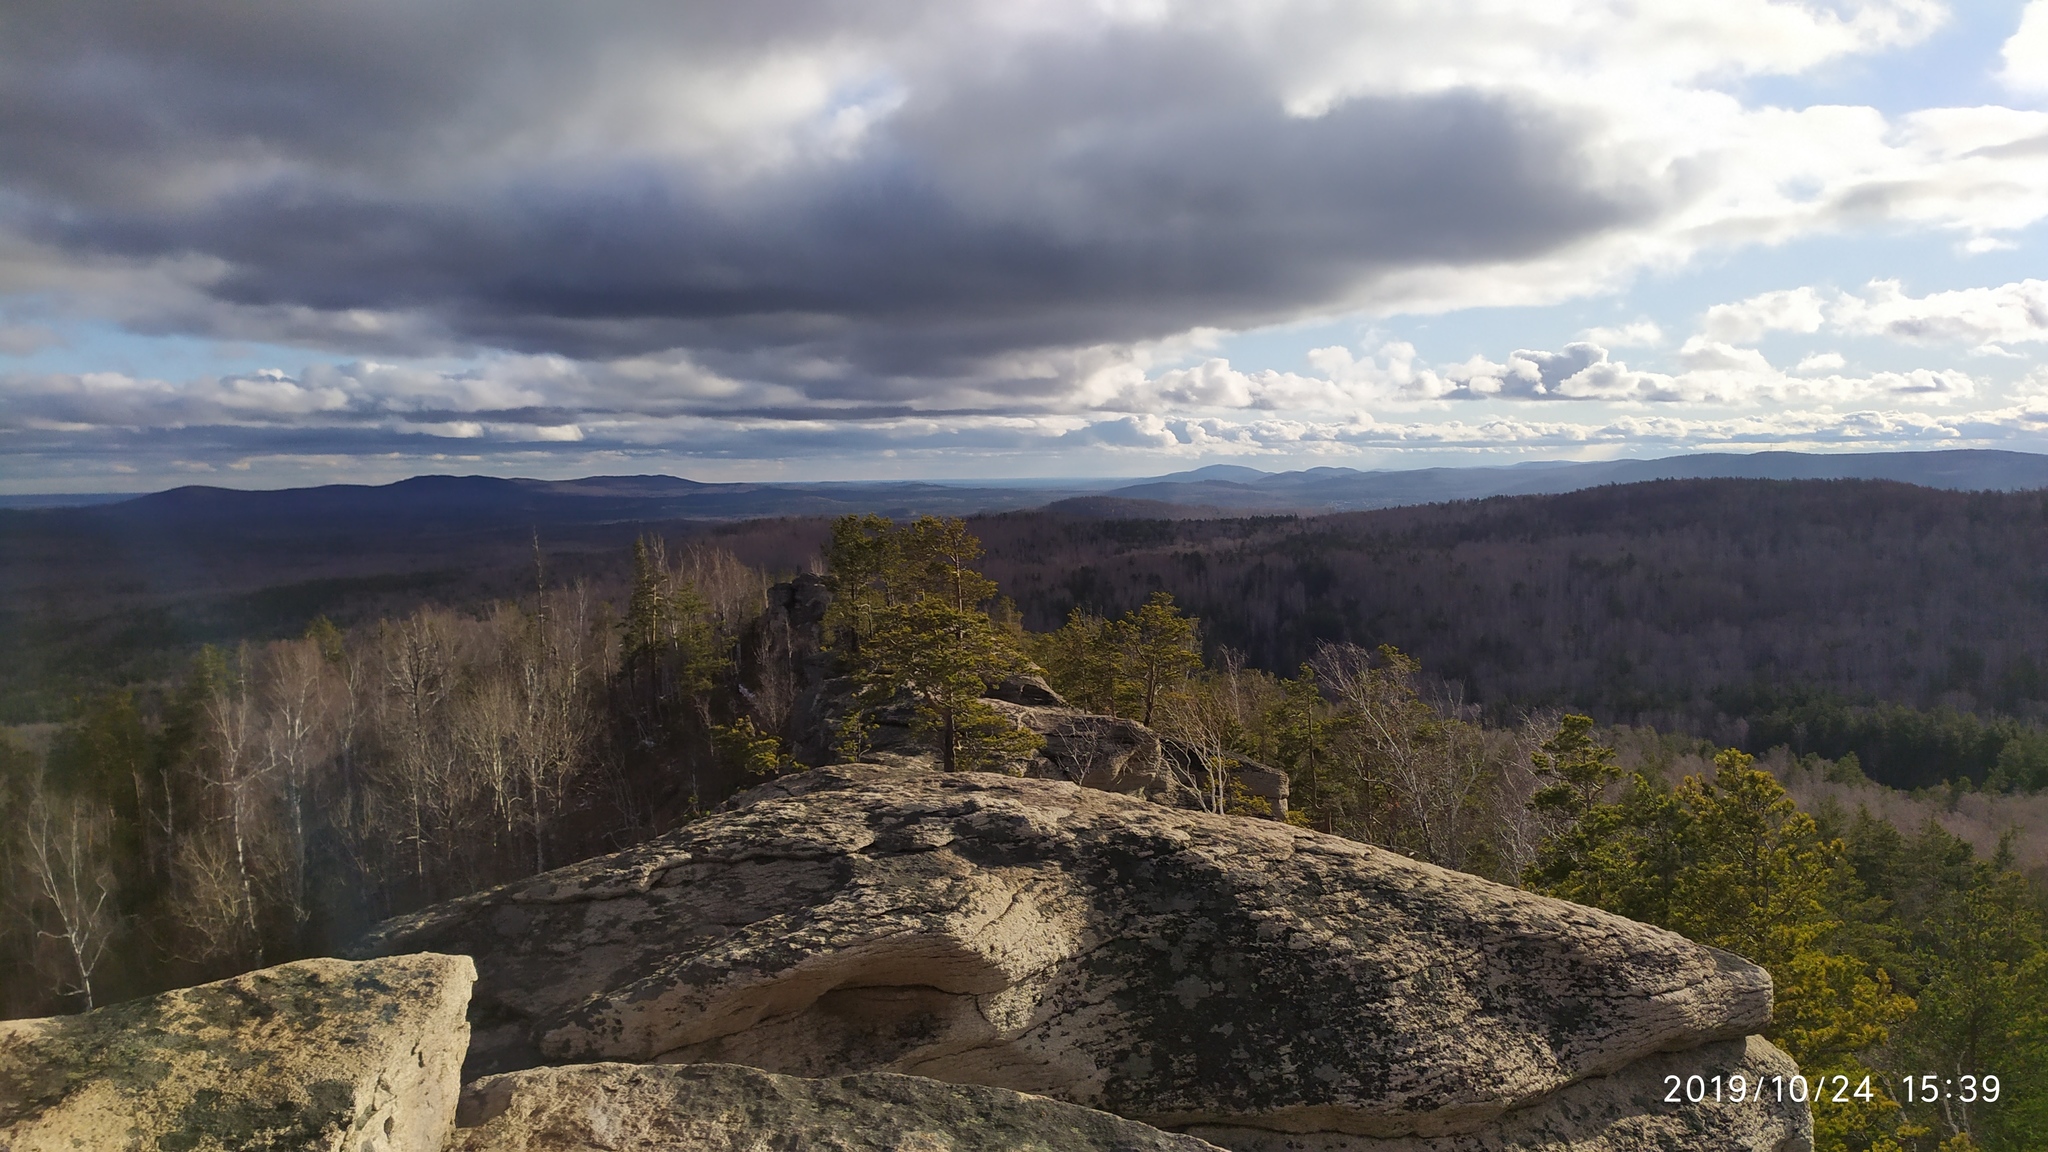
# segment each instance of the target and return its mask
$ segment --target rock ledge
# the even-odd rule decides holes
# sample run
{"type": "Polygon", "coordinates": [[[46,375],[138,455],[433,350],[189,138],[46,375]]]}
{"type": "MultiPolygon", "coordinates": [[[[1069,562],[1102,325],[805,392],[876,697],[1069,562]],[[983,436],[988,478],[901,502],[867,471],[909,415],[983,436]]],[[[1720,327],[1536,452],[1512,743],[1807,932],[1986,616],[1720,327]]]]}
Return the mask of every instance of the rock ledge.
{"type": "Polygon", "coordinates": [[[1770,1019],[1770,982],[1759,967],[1653,927],[1412,861],[1369,846],[1280,824],[1173,809],[1066,783],[849,765],[776,780],[714,815],[636,847],[387,923],[363,943],[365,954],[434,950],[472,954],[479,964],[473,1073],[583,1061],[738,1063],[799,1077],[894,1072],[1038,1093],[1162,1127],[1390,1139],[1483,1134],[1658,1055],[1742,1040],[1770,1019]]]}
{"type": "Polygon", "coordinates": [[[352,1152],[437,1152],[452,1128],[462,1059],[470,1034],[463,1014],[476,972],[467,956],[411,955],[360,963],[331,959],[305,960],[67,1017],[0,1022],[0,1149],[108,1152],[161,1148],[195,1152],[316,1149],[352,1152]]]}

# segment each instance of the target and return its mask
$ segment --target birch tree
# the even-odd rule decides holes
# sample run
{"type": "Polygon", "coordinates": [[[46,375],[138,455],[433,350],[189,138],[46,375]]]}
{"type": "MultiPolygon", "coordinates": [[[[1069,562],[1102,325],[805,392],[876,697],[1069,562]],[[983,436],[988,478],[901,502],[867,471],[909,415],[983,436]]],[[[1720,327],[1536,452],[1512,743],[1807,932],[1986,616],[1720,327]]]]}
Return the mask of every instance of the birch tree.
{"type": "Polygon", "coordinates": [[[307,812],[313,772],[324,756],[327,725],[326,661],[314,640],[276,642],[269,647],[266,664],[265,752],[281,789],[287,825],[285,837],[289,872],[286,899],[295,930],[302,931],[310,917],[307,889],[309,834],[307,812]]]}
{"type": "Polygon", "coordinates": [[[204,705],[209,766],[204,779],[221,797],[233,859],[240,918],[257,967],[264,965],[264,947],[258,919],[255,867],[261,785],[267,782],[266,764],[259,745],[258,719],[248,679],[249,652],[244,644],[231,663],[223,665],[213,682],[204,705]]]}
{"type": "Polygon", "coordinates": [[[31,918],[38,936],[58,943],[65,959],[54,989],[59,996],[80,996],[84,1011],[96,1007],[94,977],[121,927],[112,862],[113,814],[103,806],[79,798],[54,797],[38,785],[25,812],[24,826],[18,830],[22,868],[31,894],[31,918]]]}

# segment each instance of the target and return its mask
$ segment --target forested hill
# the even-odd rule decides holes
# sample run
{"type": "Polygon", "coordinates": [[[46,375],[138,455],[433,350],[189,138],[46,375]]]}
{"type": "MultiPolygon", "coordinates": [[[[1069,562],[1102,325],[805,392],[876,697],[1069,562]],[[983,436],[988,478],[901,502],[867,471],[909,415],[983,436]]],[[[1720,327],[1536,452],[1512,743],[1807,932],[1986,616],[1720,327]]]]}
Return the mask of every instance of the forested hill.
{"type": "MultiPolygon", "coordinates": [[[[1185,519],[1187,509],[1104,498],[974,520],[989,549],[988,569],[1037,630],[1059,626],[1074,606],[1115,617],[1164,588],[1201,621],[1211,656],[1227,645],[1266,669],[1290,675],[1322,639],[1400,646],[1503,720],[1530,706],[1582,707],[1608,722],[1646,723],[1764,752],[1778,742],[1834,758],[1854,750],[1873,779],[1912,787],[1962,776],[1982,780],[2013,756],[2015,723],[2032,731],[2016,780],[2048,787],[2048,493],[1958,492],[1869,480],[1687,479],[1322,516],[1185,519]]],[[[186,531],[166,522],[119,533],[53,514],[16,514],[0,544],[0,719],[61,721],[74,701],[106,689],[174,680],[201,645],[297,636],[321,614],[345,626],[433,603],[469,612],[532,587],[537,535],[552,579],[588,582],[601,596],[624,586],[627,546],[641,534],[709,542],[774,575],[799,571],[820,556],[828,520],[785,518],[721,524],[632,520],[531,525],[506,518],[420,524],[398,518],[309,516],[282,538],[244,520],[233,532],[186,531]]]]}
{"type": "MultiPolygon", "coordinates": [[[[1320,517],[1208,521],[1097,521],[1026,512],[985,518],[975,525],[989,546],[988,571],[1021,606],[1028,627],[1054,627],[1076,606],[1105,615],[1126,610],[1161,588],[1204,622],[1206,643],[1243,649],[1255,665],[1290,671],[1323,639],[1395,645],[1463,687],[1468,699],[1499,711],[1550,705],[1589,708],[1604,721],[1647,723],[1753,744],[1748,724],[1775,724],[1789,743],[1826,743],[1825,727],[1855,722],[1829,702],[1885,702],[2041,719],[2048,701],[2048,494],[1947,492],[1882,481],[1685,480],[1320,517]]],[[[1936,764],[1865,764],[1875,777],[1913,785],[1936,764]]],[[[1979,775],[1997,758],[1996,746],[1939,755],[1979,775]]],[[[1973,739],[1969,731],[1923,735],[1952,743],[1973,739]]]]}

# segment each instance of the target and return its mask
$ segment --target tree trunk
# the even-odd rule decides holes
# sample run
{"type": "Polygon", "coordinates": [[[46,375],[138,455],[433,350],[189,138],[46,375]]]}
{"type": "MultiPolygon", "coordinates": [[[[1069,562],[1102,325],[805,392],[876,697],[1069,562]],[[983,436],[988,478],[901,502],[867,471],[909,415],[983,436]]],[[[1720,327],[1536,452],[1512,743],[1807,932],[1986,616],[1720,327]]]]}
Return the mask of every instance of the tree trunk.
{"type": "MultiPolygon", "coordinates": [[[[296,926],[300,929],[311,919],[306,897],[307,853],[303,793],[304,786],[298,767],[294,763],[287,778],[287,783],[293,826],[294,865],[293,882],[293,913],[296,926]]],[[[295,930],[294,937],[303,943],[304,932],[295,930]]]]}
{"type": "Polygon", "coordinates": [[[539,795],[539,787],[536,782],[533,799],[530,805],[532,833],[534,844],[536,874],[546,871],[544,839],[544,822],[539,795]]]}
{"type": "Polygon", "coordinates": [[[265,967],[264,951],[257,923],[252,884],[247,859],[242,785],[238,782],[231,791],[232,828],[238,875],[242,898],[245,926],[249,933],[254,953],[254,967],[265,967]]]}

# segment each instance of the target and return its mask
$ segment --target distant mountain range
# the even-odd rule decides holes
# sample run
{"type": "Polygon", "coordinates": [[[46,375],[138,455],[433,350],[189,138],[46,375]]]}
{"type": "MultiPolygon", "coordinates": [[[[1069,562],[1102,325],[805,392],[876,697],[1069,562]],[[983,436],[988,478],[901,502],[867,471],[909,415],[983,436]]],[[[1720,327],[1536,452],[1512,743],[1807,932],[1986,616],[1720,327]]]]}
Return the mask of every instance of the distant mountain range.
{"type": "Polygon", "coordinates": [[[1771,451],[1749,454],[1711,453],[1652,460],[1625,460],[1587,463],[1545,462],[1496,467],[1361,471],[1347,468],[1324,468],[1269,474],[1227,465],[1114,488],[1103,495],[1124,499],[1210,507],[1228,511],[1350,511],[1510,495],[1555,494],[1605,485],[1668,479],[1882,479],[1948,490],[2018,490],[2048,488],[2048,455],[1992,450],[1829,454],[1771,451]]]}
{"type": "Polygon", "coordinates": [[[1227,463],[1141,480],[1081,479],[974,485],[926,482],[846,483],[707,483],[660,475],[554,481],[428,475],[382,486],[343,485],[252,492],[195,485],[123,500],[101,496],[0,498],[13,516],[84,518],[113,526],[124,521],[166,530],[181,525],[257,533],[276,525],[429,530],[486,523],[546,525],[701,520],[874,512],[895,517],[925,514],[962,515],[1043,507],[1076,516],[1113,518],[1360,510],[1510,495],[1561,493],[1608,484],[1687,478],[1818,479],[1882,479],[1953,490],[2014,490],[2048,488],[2048,455],[1990,450],[1821,454],[1780,451],[1698,454],[1651,460],[1528,463],[1514,466],[1365,471],[1331,466],[1276,474],[1227,463]]]}

